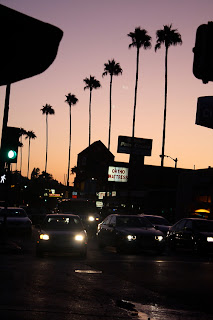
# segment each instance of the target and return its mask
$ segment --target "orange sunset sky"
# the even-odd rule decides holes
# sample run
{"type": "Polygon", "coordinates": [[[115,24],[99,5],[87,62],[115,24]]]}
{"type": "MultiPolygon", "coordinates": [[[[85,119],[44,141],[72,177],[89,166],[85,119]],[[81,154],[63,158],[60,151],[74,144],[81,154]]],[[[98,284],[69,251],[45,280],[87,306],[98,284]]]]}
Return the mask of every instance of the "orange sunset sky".
{"type": "MultiPolygon", "coordinates": [[[[141,49],[140,56],[138,95],[136,117],[135,137],[153,139],[152,156],[145,158],[145,164],[160,165],[160,158],[162,143],[164,95],[164,46],[155,53],[154,48],[156,41],[156,30],[163,28],[163,25],[170,24],[182,35],[183,46],[170,47],[168,59],[168,103],[165,154],[178,159],[177,167],[196,169],[213,166],[213,130],[195,124],[197,97],[213,95],[213,86],[211,82],[204,84],[193,76],[192,69],[196,30],[198,26],[213,20],[213,0],[181,0],[177,1],[165,0],[54,0],[0,0],[1,4],[56,26],[63,30],[64,34],[55,61],[43,74],[12,84],[8,125],[34,131],[37,138],[31,141],[30,172],[36,167],[43,171],[45,166],[45,117],[40,110],[47,102],[55,109],[55,115],[49,115],[49,143],[47,172],[52,174],[54,178],[63,183],[67,173],[69,133],[69,108],[65,101],[67,93],[75,94],[79,101],[72,109],[72,131],[71,168],[77,164],[77,154],[88,146],[89,100],[89,90],[85,90],[83,79],[92,75],[101,82],[101,89],[93,90],[92,101],[92,120],[91,143],[100,139],[107,147],[108,143],[109,104],[109,75],[103,78],[104,64],[112,59],[120,63],[124,74],[113,78],[111,151],[115,156],[115,160],[128,162],[129,156],[117,153],[117,143],[119,135],[131,136],[132,130],[136,60],[136,48],[127,48],[131,41],[127,34],[139,26],[147,31],[152,38],[152,47],[149,51],[141,49]]],[[[24,140],[22,175],[27,176],[28,140],[24,140]]],[[[2,122],[5,94],[5,86],[0,86],[0,126],[2,122]]],[[[166,157],[163,165],[174,167],[174,162],[166,157]]],[[[74,181],[72,174],[69,181],[74,181]]],[[[19,160],[16,168],[19,170],[19,160]]]]}

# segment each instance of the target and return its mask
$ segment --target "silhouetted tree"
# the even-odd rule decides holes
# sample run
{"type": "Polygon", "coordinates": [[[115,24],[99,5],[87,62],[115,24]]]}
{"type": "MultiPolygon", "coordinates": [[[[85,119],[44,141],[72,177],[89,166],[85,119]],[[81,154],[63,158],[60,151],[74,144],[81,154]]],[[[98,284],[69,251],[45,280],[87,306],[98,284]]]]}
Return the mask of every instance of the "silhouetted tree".
{"type": "Polygon", "coordinates": [[[101,86],[99,81],[94,77],[90,75],[90,78],[86,78],[82,81],[84,81],[86,85],[83,90],[88,89],[90,90],[89,105],[89,145],[90,147],[91,137],[91,106],[92,90],[95,89],[100,88],[101,86]]]}
{"type": "Polygon", "coordinates": [[[34,168],[31,174],[31,181],[33,179],[37,179],[38,178],[40,173],[40,169],[38,168],[34,168]]]}
{"type": "Polygon", "coordinates": [[[41,108],[43,109],[39,109],[43,112],[41,113],[46,115],[46,153],[45,168],[45,173],[47,169],[47,161],[48,145],[48,115],[54,115],[55,113],[55,112],[51,105],[47,104],[46,105],[41,108]]]}
{"type": "Polygon", "coordinates": [[[105,63],[104,66],[104,71],[102,75],[103,76],[110,75],[110,102],[109,119],[109,131],[108,144],[108,148],[110,151],[110,147],[111,131],[111,121],[112,103],[112,82],[113,76],[117,76],[121,74],[122,74],[123,71],[119,63],[116,63],[114,59],[112,61],[108,60],[108,63],[105,63]]]}
{"type": "Polygon", "coordinates": [[[156,31],[156,37],[157,39],[155,47],[155,51],[157,51],[157,49],[160,49],[162,44],[166,45],[165,46],[165,85],[164,106],[164,112],[163,133],[162,144],[161,163],[162,168],[164,164],[165,140],[166,122],[167,102],[167,78],[168,58],[168,48],[172,45],[182,44],[182,41],[181,36],[177,31],[177,29],[172,29],[172,24],[170,25],[166,25],[161,29],[156,31]]]}
{"type": "Polygon", "coordinates": [[[25,139],[29,139],[28,156],[28,164],[27,177],[27,179],[29,175],[29,171],[30,155],[30,149],[31,139],[35,139],[36,137],[35,133],[32,131],[28,131],[27,130],[25,139]]]}
{"type": "Polygon", "coordinates": [[[18,146],[20,147],[20,174],[21,176],[22,164],[22,147],[23,147],[22,138],[23,135],[26,135],[26,130],[22,128],[20,128],[19,133],[20,138],[20,142],[22,145],[18,146]]]}
{"type": "Polygon", "coordinates": [[[69,107],[69,112],[70,124],[69,141],[69,149],[68,162],[68,166],[67,183],[67,187],[69,187],[69,183],[70,169],[70,163],[71,147],[71,106],[76,104],[78,101],[78,100],[75,95],[74,95],[70,93],[69,92],[67,96],[66,94],[66,98],[65,102],[68,103],[69,107]]]}
{"type": "Polygon", "coordinates": [[[127,35],[132,39],[132,43],[129,46],[129,48],[134,47],[136,47],[137,51],[136,58],[136,72],[135,91],[134,100],[133,119],[132,134],[132,138],[134,138],[135,134],[135,120],[136,114],[137,94],[138,79],[139,67],[139,56],[140,48],[142,47],[145,49],[151,48],[151,40],[152,38],[148,35],[146,30],[139,27],[137,27],[134,32],[131,32],[127,35]]]}

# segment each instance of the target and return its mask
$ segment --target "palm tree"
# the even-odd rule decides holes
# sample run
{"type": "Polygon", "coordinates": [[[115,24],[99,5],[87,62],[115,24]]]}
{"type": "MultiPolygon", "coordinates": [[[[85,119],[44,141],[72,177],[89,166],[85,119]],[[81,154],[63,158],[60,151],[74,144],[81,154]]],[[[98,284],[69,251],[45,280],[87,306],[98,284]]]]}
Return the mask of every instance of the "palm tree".
{"type": "Polygon", "coordinates": [[[78,101],[78,100],[75,95],[74,95],[70,93],[69,92],[67,96],[66,94],[66,98],[65,102],[67,102],[69,106],[70,125],[69,140],[69,149],[68,162],[68,166],[67,183],[67,187],[69,187],[69,183],[70,169],[70,162],[71,146],[71,106],[76,104],[78,101]]]}
{"type": "Polygon", "coordinates": [[[165,154],[164,156],[165,144],[165,137],[166,121],[167,101],[167,79],[168,59],[168,48],[172,45],[182,44],[182,41],[181,36],[177,31],[177,29],[172,29],[172,24],[170,25],[166,25],[161,29],[156,31],[156,38],[157,38],[155,47],[155,51],[157,51],[157,49],[160,49],[162,44],[166,45],[165,46],[165,85],[164,106],[164,113],[163,134],[162,144],[161,163],[162,168],[164,164],[164,160],[165,154]]]}
{"type": "Polygon", "coordinates": [[[36,179],[38,178],[40,173],[40,169],[38,168],[34,168],[31,174],[31,180],[36,179]]]}
{"type": "Polygon", "coordinates": [[[20,174],[21,176],[22,164],[22,146],[23,148],[22,140],[22,136],[25,135],[26,135],[26,130],[22,128],[20,128],[19,133],[20,138],[21,140],[20,139],[21,147],[20,145],[21,150],[20,157],[20,174]]]}
{"type": "Polygon", "coordinates": [[[133,120],[132,133],[132,137],[134,140],[135,132],[135,119],[136,113],[137,93],[138,80],[139,66],[139,56],[140,48],[142,47],[145,49],[151,48],[151,40],[152,38],[148,35],[146,30],[139,27],[137,27],[134,32],[131,32],[127,35],[132,39],[132,43],[129,46],[129,48],[134,47],[136,47],[137,51],[136,58],[136,72],[135,91],[134,101],[133,120]]]}
{"type": "Polygon", "coordinates": [[[48,145],[48,115],[54,115],[55,113],[55,112],[51,105],[47,104],[46,105],[42,107],[41,111],[43,112],[41,113],[46,115],[46,153],[45,168],[45,173],[47,169],[47,161],[48,145]]]}
{"type": "Polygon", "coordinates": [[[107,64],[106,62],[104,65],[104,71],[102,75],[102,76],[106,76],[108,73],[110,76],[110,102],[109,119],[109,131],[108,144],[108,148],[110,151],[110,147],[111,131],[111,121],[112,97],[112,82],[113,76],[117,76],[121,74],[122,74],[123,71],[118,62],[117,64],[113,58],[111,61],[109,59],[107,64]]]}
{"type": "Polygon", "coordinates": [[[27,177],[27,179],[29,175],[29,171],[30,155],[30,147],[31,139],[35,139],[36,137],[35,133],[32,131],[27,131],[25,135],[26,135],[25,139],[29,139],[28,152],[28,164],[27,177]]]}
{"type": "Polygon", "coordinates": [[[100,88],[101,86],[99,81],[95,79],[96,78],[90,75],[90,78],[86,78],[82,81],[84,81],[86,85],[83,90],[88,89],[90,90],[89,107],[89,145],[90,147],[91,133],[91,106],[92,90],[95,89],[100,88]]]}

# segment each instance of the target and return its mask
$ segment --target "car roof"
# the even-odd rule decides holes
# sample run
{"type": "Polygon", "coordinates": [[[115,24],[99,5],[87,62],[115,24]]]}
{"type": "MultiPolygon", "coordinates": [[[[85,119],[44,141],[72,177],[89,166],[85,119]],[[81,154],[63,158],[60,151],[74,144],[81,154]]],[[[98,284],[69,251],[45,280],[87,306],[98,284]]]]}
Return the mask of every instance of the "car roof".
{"type": "Polygon", "coordinates": [[[125,217],[141,217],[141,215],[133,214],[119,214],[115,213],[117,214],[111,214],[108,216],[112,216],[125,217]]]}
{"type": "Polygon", "coordinates": [[[153,217],[167,219],[165,217],[158,215],[153,215],[145,214],[141,214],[142,216],[149,217],[153,217]]]}
{"type": "Polygon", "coordinates": [[[61,213],[47,214],[46,217],[58,217],[56,216],[63,217],[67,217],[71,216],[75,217],[79,215],[74,214],[67,212],[69,213],[61,213]]]}

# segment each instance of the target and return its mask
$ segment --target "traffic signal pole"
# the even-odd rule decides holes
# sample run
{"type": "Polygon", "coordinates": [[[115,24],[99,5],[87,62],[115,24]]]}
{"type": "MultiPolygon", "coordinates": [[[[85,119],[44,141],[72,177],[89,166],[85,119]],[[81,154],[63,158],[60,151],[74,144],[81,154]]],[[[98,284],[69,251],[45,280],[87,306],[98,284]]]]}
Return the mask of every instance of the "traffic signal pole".
{"type": "MultiPolygon", "coordinates": [[[[5,101],[4,112],[2,128],[1,145],[1,150],[2,152],[2,147],[4,139],[5,139],[7,126],[9,113],[9,106],[10,94],[10,90],[11,84],[7,84],[6,89],[5,101]]],[[[4,169],[5,164],[1,156],[0,162],[0,166],[1,172],[3,168],[4,169]]]]}

